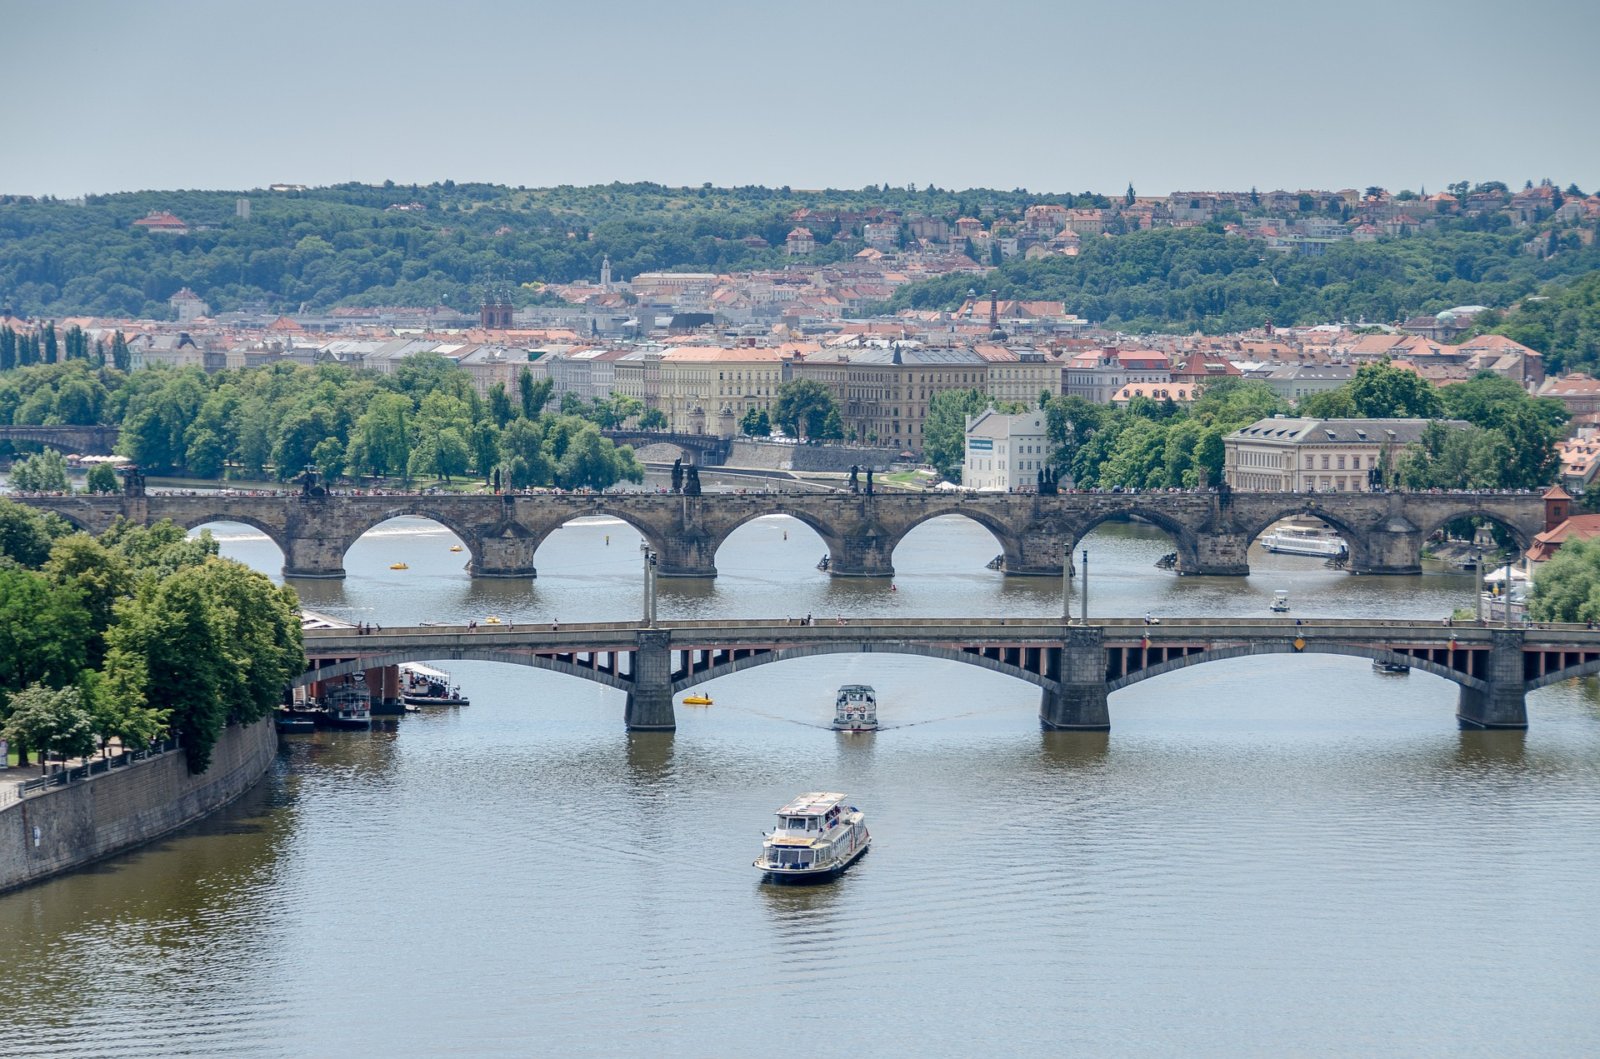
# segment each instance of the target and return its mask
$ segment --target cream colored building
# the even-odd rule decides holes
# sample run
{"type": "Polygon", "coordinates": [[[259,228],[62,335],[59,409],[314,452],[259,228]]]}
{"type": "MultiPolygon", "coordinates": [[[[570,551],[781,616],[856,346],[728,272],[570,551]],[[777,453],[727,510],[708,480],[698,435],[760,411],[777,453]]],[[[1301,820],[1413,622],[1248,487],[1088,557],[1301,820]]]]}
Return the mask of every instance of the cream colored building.
{"type": "Polygon", "coordinates": [[[752,408],[770,410],[783,379],[784,347],[751,347],[689,346],[666,349],[660,357],[657,406],[667,415],[670,430],[677,433],[706,434],[729,437],[736,435],[743,417],[752,408]]]}
{"type": "Polygon", "coordinates": [[[1013,349],[1016,360],[990,361],[987,370],[987,394],[999,401],[1021,403],[1031,408],[1038,406],[1041,392],[1047,392],[1053,397],[1061,394],[1063,361],[1043,351],[1027,349],[1013,349]]]}
{"type": "MultiPolygon", "coordinates": [[[[1224,479],[1232,490],[1258,492],[1369,492],[1369,475],[1380,467],[1387,452],[1390,467],[1407,445],[1417,443],[1430,421],[1425,419],[1313,419],[1276,416],[1239,429],[1224,437],[1224,479]]],[[[1464,421],[1446,420],[1445,424],[1456,429],[1469,426],[1464,421]]]]}

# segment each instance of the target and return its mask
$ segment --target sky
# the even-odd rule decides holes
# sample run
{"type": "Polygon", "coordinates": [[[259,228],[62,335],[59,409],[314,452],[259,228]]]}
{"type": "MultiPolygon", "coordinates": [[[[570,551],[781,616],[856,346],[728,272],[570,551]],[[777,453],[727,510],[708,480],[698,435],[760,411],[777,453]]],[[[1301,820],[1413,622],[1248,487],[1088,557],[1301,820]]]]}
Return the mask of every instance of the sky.
{"type": "Polygon", "coordinates": [[[1366,187],[1442,190],[1450,181],[1553,179],[1591,191],[1600,183],[1600,138],[1594,131],[1600,4],[1593,1],[1349,0],[1336,4],[1286,0],[1148,0],[1132,5],[1059,0],[808,0],[804,3],[493,0],[238,3],[230,0],[0,0],[0,49],[6,74],[0,96],[0,193],[72,195],[138,189],[252,189],[275,183],[484,181],[529,186],[647,180],[673,185],[1024,187],[1039,192],[1276,189],[1366,187]]]}

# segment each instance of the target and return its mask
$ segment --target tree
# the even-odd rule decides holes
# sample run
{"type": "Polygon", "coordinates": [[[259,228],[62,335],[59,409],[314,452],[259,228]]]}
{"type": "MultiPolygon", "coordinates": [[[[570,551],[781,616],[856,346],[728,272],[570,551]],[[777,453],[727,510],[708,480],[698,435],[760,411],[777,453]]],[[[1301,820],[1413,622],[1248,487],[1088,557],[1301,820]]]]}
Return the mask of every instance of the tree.
{"type": "Polygon", "coordinates": [[[33,684],[11,696],[4,732],[16,744],[37,750],[42,758],[53,755],[63,759],[90,755],[96,748],[93,720],[76,686],[53,690],[38,684],[33,684]]]}
{"type": "Polygon", "coordinates": [[[1528,603],[1528,614],[1531,619],[1540,622],[1583,622],[1600,621],[1600,538],[1588,539],[1569,538],[1543,567],[1534,581],[1528,603]]]}
{"type": "Polygon", "coordinates": [[[131,370],[131,353],[123,333],[119,330],[113,334],[111,352],[113,365],[117,371],[127,372],[131,370]]]}
{"type": "Polygon", "coordinates": [[[740,421],[740,430],[742,434],[752,437],[765,437],[770,435],[771,431],[770,424],[766,410],[751,406],[740,421]]]}
{"type": "Polygon", "coordinates": [[[819,382],[807,378],[787,382],[780,385],[771,418],[790,435],[804,440],[822,437],[830,414],[838,418],[837,407],[831,392],[819,382]]]}
{"type": "Polygon", "coordinates": [[[64,459],[58,451],[47,449],[14,463],[10,475],[10,485],[20,492],[49,492],[66,493],[71,492],[64,459]]]}
{"type": "Polygon", "coordinates": [[[42,567],[49,557],[53,541],[71,530],[58,516],[42,514],[29,507],[0,498],[0,559],[9,559],[24,567],[35,569],[42,567]]]}
{"type": "Polygon", "coordinates": [[[524,367],[518,377],[518,383],[521,413],[524,418],[532,419],[538,416],[548,401],[553,387],[553,380],[546,378],[535,381],[529,368],[524,367]]]}
{"type": "Polygon", "coordinates": [[[1415,373],[1394,366],[1386,360],[1381,362],[1365,364],[1360,367],[1349,385],[1351,402],[1356,418],[1440,418],[1444,412],[1443,402],[1436,388],[1415,373]]]}
{"type": "Polygon", "coordinates": [[[641,431],[666,431],[669,424],[666,415],[661,409],[652,407],[644,410],[640,415],[638,426],[641,431]]]}
{"type": "Polygon", "coordinates": [[[121,487],[113,465],[102,463],[93,466],[87,473],[85,487],[87,492],[93,494],[112,494],[118,492],[121,487]]]}
{"type": "Polygon", "coordinates": [[[953,482],[960,482],[965,456],[966,420],[994,404],[987,395],[976,389],[939,391],[929,399],[927,414],[924,421],[922,449],[925,460],[944,478],[953,482]]]}

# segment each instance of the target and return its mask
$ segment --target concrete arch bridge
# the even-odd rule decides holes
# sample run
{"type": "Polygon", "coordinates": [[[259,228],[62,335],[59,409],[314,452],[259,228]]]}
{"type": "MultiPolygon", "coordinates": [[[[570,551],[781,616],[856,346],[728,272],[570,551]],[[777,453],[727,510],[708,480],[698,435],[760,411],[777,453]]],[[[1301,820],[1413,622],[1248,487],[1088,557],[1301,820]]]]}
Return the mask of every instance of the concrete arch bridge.
{"type": "Polygon", "coordinates": [[[545,538],[572,518],[601,515],[617,517],[636,528],[659,557],[661,577],[716,577],[715,556],[720,545],[743,524],[766,515],[789,515],[813,529],[827,546],[831,576],[892,578],[894,548],[908,533],[930,519],[954,514],[987,528],[1001,546],[1004,571],[1011,575],[1061,576],[1065,557],[1098,525],[1111,519],[1144,518],[1174,538],[1179,574],[1246,576],[1249,543],[1278,519],[1305,514],[1326,520],[1348,543],[1350,572],[1364,574],[1418,574],[1423,542],[1445,523],[1468,516],[1488,519],[1506,528],[1524,548],[1547,526],[1546,503],[1535,493],[1360,493],[1332,494],[1174,492],[1060,495],[903,493],[858,495],[787,492],[716,493],[693,497],[661,493],[427,494],[249,496],[213,493],[21,498],[22,502],[60,514],[81,527],[98,533],[120,516],[144,524],[168,518],[188,529],[212,521],[237,521],[260,529],[282,549],[286,577],[343,578],[345,553],[364,533],[385,520],[404,515],[430,518],[456,533],[470,555],[469,571],[476,577],[524,578],[537,576],[534,553],[545,538]]]}
{"type": "Polygon", "coordinates": [[[1110,727],[1108,696],[1115,690],[1189,666],[1231,658],[1270,654],[1336,654],[1404,664],[1458,684],[1458,719],[1465,728],[1526,728],[1526,693],[1560,680],[1600,673],[1600,633],[1577,626],[1502,629],[1395,620],[1319,620],[1301,625],[1284,619],[1169,619],[1153,627],[1137,619],[1111,619],[1081,625],[1057,619],[975,618],[873,619],[803,625],[777,619],[672,622],[649,625],[624,623],[390,628],[364,635],[352,629],[306,630],[307,667],[297,686],[425,659],[476,659],[524,665],[590,680],[626,692],[625,721],[630,730],[674,729],[673,696],[717,677],[789,659],[836,653],[897,653],[950,660],[1013,676],[1041,688],[1040,722],[1048,729],[1102,730],[1110,727]]]}

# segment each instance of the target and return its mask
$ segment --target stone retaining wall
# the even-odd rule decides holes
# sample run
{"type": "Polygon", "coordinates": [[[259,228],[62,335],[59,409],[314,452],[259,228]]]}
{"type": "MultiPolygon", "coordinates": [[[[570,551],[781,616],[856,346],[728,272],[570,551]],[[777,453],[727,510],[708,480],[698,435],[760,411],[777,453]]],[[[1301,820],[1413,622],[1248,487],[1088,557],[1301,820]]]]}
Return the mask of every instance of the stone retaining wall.
{"type": "Polygon", "coordinates": [[[30,796],[0,809],[0,893],[80,867],[149,841],[203,817],[241,795],[262,777],[275,758],[278,740],[271,717],[250,726],[225,729],[214,748],[209,770],[191,777],[182,752],[172,753],[30,796]]]}

